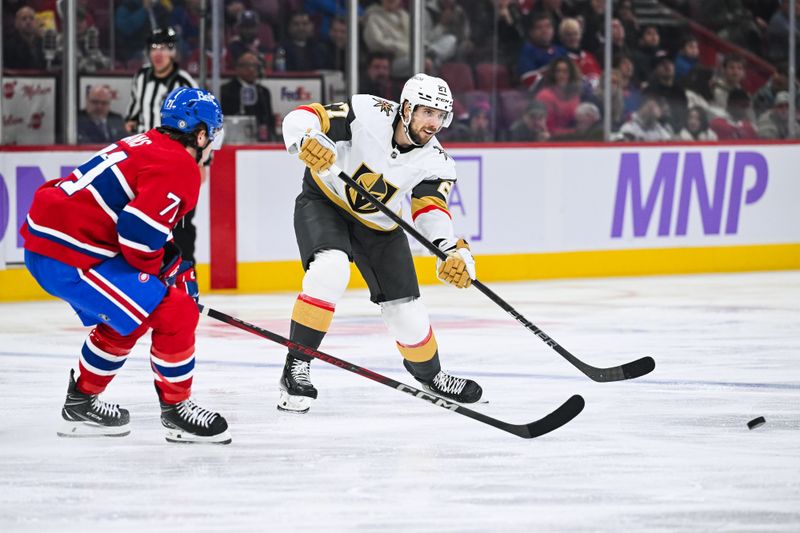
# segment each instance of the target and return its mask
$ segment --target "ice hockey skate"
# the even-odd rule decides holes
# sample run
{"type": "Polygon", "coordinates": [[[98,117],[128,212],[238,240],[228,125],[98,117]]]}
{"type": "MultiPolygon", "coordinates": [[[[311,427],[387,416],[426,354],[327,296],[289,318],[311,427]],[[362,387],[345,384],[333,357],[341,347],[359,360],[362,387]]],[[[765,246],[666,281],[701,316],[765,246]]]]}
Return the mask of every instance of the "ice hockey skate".
{"type": "Polygon", "coordinates": [[[404,359],[403,363],[406,368],[427,390],[445,398],[461,403],[474,403],[481,399],[482,393],[482,388],[474,381],[469,379],[452,376],[441,370],[430,380],[421,379],[414,374],[413,369],[408,361],[404,359]]]}
{"type": "Polygon", "coordinates": [[[279,382],[280,386],[280,398],[277,406],[278,410],[301,414],[308,412],[312,402],[317,398],[317,390],[310,381],[310,362],[297,359],[290,355],[287,355],[286,362],[279,382]]]}
{"type": "Polygon", "coordinates": [[[100,399],[98,394],[88,394],[80,392],[77,388],[77,383],[74,376],[75,372],[71,369],[67,395],[62,411],[63,424],[56,434],[63,437],[96,437],[109,436],[113,437],[124,436],[130,434],[129,419],[129,412],[118,405],[106,403],[100,399]]]}
{"type": "Polygon", "coordinates": [[[228,428],[227,420],[218,413],[210,411],[199,406],[190,398],[175,404],[167,404],[161,401],[161,421],[166,430],[166,441],[177,443],[197,443],[230,444],[232,440],[228,428]]]}

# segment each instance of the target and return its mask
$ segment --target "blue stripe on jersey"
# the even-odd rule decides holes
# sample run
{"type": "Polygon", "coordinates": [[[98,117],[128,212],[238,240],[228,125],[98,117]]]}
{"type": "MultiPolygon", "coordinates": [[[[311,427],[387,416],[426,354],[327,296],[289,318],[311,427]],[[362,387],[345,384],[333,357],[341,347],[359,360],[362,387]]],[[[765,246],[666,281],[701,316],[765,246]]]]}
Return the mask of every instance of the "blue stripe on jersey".
{"type": "Polygon", "coordinates": [[[188,363],[178,366],[163,366],[153,362],[153,364],[161,375],[167,378],[177,378],[185,375],[189,373],[194,369],[195,363],[195,358],[192,356],[188,363]]]}
{"type": "MultiPolygon", "coordinates": [[[[58,244],[76,251],[88,256],[99,259],[106,260],[113,256],[100,254],[76,245],[52,235],[38,231],[28,224],[28,231],[32,234],[38,237],[49,240],[58,244]]],[[[116,252],[109,250],[110,253],[116,254],[116,252]]]]}
{"type": "Polygon", "coordinates": [[[168,235],[156,229],[135,215],[127,211],[122,211],[119,215],[117,227],[118,234],[123,238],[143,245],[154,251],[161,249],[167,241],[168,235]]]}
{"type": "Polygon", "coordinates": [[[85,361],[91,366],[99,370],[106,371],[115,371],[120,369],[124,364],[127,358],[124,356],[120,356],[118,361],[109,361],[99,356],[92,351],[87,344],[88,341],[84,343],[82,350],[82,355],[85,361]]]}
{"type": "Polygon", "coordinates": [[[100,195],[111,210],[119,215],[123,208],[131,201],[119,181],[112,169],[108,168],[92,181],[91,185],[100,195]]]}

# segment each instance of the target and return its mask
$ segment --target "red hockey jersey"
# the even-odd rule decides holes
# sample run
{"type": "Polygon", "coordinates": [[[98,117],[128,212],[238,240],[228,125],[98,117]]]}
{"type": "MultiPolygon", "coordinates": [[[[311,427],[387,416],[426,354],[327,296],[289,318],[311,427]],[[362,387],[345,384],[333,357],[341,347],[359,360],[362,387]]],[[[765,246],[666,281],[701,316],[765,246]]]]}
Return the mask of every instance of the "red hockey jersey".
{"type": "Polygon", "coordinates": [[[26,249],[83,269],[90,268],[121,253],[129,264],[140,271],[155,275],[161,268],[164,244],[171,236],[171,231],[187,212],[195,207],[199,195],[200,175],[197,163],[181,144],[154,130],[128,137],[103,149],[66,177],[49,181],[36,191],[27,219],[21,230],[26,249]]]}

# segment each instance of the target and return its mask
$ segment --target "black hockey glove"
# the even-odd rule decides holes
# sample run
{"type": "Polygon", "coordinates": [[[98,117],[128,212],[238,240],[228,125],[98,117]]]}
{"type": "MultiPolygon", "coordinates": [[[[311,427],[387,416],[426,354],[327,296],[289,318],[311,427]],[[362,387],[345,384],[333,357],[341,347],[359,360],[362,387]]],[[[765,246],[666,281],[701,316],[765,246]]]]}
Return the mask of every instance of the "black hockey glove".
{"type": "Polygon", "coordinates": [[[172,284],[168,281],[171,277],[174,283],[174,278],[178,273],[181,263],[181,257],[182,253],[179,247],[172,241],[167,241],[163,248],[164,254],[162,262],[162,266],[159,272],[158,277],[168,285],[172,284]]]}

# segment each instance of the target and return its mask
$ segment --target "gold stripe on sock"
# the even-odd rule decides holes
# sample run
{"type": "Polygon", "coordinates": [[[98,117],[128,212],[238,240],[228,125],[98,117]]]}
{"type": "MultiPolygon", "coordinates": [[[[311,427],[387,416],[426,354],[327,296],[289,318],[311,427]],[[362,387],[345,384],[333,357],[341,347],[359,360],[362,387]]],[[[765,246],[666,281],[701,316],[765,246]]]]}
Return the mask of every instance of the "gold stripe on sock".
{"type": "Polygon", "coordinates": [[[317,331],[327,332],[333,319],[334,312],[331,304],[300,295],[297,299],[294,306],[292,314],[292,320],[302,325],[317,331]]]}
{"type": "Polygon", "coordinates": [[[398,349],[404,358],[409,361],[417,363],[429,361],[437,354],[438,346],[431,327],[425,339],[419,343],[414,345],[405,345],[399,342],[397,342],[398,349]]]}

